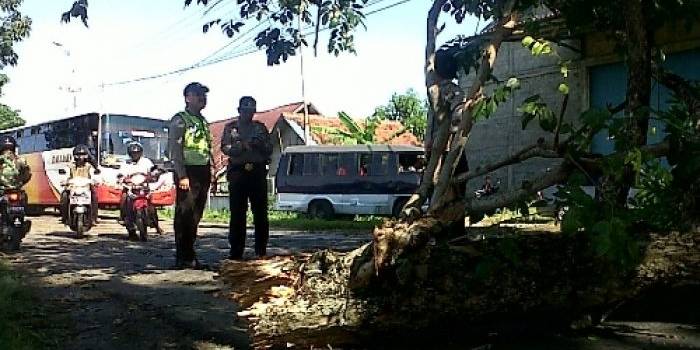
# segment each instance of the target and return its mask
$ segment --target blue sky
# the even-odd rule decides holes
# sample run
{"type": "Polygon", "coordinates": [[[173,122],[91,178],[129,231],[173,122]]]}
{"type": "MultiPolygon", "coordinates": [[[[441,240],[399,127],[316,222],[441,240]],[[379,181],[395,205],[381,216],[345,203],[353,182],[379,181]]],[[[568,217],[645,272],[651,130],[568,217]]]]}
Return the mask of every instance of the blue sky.
{"type": "MultiPolygon", "coordinates": [[[[101,88],[101,84],[127,80],[162,73],[189,66],[216,51],[231,41],[217,29],[205,34],[201,32],[201,25],[214,15],[227,13],[234,9],[235,0],[206,16],[202,15],[204,8],[200,6],[183,7],[183,0],[90,0],[90,29],[86,28],[78,21],[67,24],[59,23],[60,14],[70,6],[73,0],[25,0],[21,11],[33,19],[31,36],[15,47],[20,57],[19,65],[3,70],[10,78],[10,84],[3,89],[2,102],[20,110],[22,116],[30,124],[90,111],[133,114],[166,119],[183,107],[181,90],[189,81],[199,81],[210,87],[209,104],[204,112],[210,122],[232,116],[239,97],[246,94],[256,97],[260,110],[301,100],[300,61],[295,57],[280,66],[267,67],[263,51],[245,55],[220,63],[157,79],[101,88]],[[75,96],[77,109],[73,108],[75,96]]],[[[388,101],[392,93],[412,88],[423,94],[423,61],[425,38],[425,17],[431,2],[424,0],[413,0],[367,17],[367,32],[362,29],[356,34],[357,55],[344,54],[339,57],[327,54],[322,39],[319,45],[319,55],[315,58],[310,48],[304,51],[307,100],[313,103],[327,116],[344,110],[356,118],[370,115],[375,107],[388,101]]],[[[460,25],[451,25],[443,40],[456,33],[473,33],[475,21],[467,21],[460,25]]],[[[252,38],[242,37],[239,41],[219,53],[243,52],[252,45],[252,38]]],[[[377,9],[393,4],[399,0],[382,0],[367,9],[377,9]]]]}

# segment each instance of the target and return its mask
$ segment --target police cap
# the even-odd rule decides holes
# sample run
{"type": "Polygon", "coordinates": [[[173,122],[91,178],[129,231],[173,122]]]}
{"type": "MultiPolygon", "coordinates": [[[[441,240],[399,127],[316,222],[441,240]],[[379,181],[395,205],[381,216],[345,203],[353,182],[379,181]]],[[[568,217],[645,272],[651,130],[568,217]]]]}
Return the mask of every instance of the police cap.
{"type": "Polygon", "coordinates": [[[184,88],[183,95],[185,96],[188,94],[202,95],[207,93],[209,92],[209,88],[197,82],[193,82],[189,84],[184,88]]]}

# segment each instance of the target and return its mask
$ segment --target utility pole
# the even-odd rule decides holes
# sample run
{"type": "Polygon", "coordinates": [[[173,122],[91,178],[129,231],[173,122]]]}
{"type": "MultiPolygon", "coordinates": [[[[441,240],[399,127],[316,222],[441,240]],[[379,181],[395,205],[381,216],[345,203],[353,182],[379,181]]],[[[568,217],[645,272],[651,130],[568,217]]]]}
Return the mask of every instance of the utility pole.
{"type": "Polygon", "coordinates": [[[305,2],[301,1],[299,9],[298,22],[299,43],[300,63],[301,85],[302,99],[303,103],[304,119],[304,143],[308,146],[310,139],[310,125],[308,111],[307,101],[305,91],[304,66],[303,49],[303,45],[302,41],[303,37],[302,30],[302,15],[304,10],[304,6],[305,2]]]}
{"type": "MultiPolygon", "coordinates": [[[[71,78],[72,82],[69,84],[67,83],[65,87],[63,86],[59,86],[59,90],[66,91],[67,93],[72,95],[72,105],[73,113],[77,112],[77,95],[82,89],[74,87],[75,83],[75,78],[76,68],[74,63],[71,68],[71,78]]],[[[71,54],[70,50],[65,47],[65,45],[59,42],[53,41],[53,45],[59,48],[62,48],[65,55],[67,59],[67,62],[71,63],[71,54]]]]}

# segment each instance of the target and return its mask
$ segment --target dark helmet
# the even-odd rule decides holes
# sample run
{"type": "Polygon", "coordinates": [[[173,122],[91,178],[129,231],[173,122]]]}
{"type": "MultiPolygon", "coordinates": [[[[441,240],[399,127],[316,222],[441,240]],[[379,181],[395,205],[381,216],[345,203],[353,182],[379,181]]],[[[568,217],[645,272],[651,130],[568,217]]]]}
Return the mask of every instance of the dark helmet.
{"type": "Polygon", "coordinates": [[[132,142],[132,143],[128,145],[127,150],[128,155],[133,159],[142,157],[143,152],[143,148],[140,143],[136,142],[132,142]]]}
{"type": "Polygon", "coordinates": [[[0,139],[0,151],[10,150],[15,151],[17,144],[15,138],[9,135],[3,135],[0,139]]]}
{"type": "Polygon", "coordinates": [[[78,144],[80,145],[75,146],[73,150],[73,156],[75,157],[85,155],[85,156],[89,155],[89,150],[87,146],[83,144],[78,144]]]}
{"type": "Polygon", "coordinates": [[[80,145],[75,146],[72,153],[73,153],[73,157],[74,161],[81,163],[86,162],[89,156],[89,150],[87,146],[83,144],[78,144],[80,145]]]}

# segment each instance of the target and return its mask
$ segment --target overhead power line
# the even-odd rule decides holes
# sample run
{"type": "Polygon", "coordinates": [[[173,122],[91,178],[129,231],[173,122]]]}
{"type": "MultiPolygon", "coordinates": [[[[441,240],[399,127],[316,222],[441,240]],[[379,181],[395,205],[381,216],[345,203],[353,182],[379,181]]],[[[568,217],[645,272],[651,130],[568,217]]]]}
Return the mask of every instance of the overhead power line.
{"type": "MultiPolygon", "coordinates": [[[[240,47],[236,47],[229,53],[221,57],[215,59],[211,59],[232,45],[261,25],[265,21],[260,21],[257,25],[253,27],[240,36],[215,51],[211,54],[191,65],[163,73],[157,74],[126,80],[107,83],[102,84],[102,86],[117,86],[151,80],[182,73],[192,70],[205,67],[234,59],[257,52],[258,50],[255,44],[249,45],[237,51],[240,47]]],[[[406,3],[413,0],[402,0],[395,3],[365,13],[366,17],[392,8],[406,3]]],[[[384,0],[369,1],[375,5],[386,0],[384,0]]],[[[303,34],[304,36],[312,34],[316,31],[312,30],[303,34]]],[[[330,30],[330,27],[323,27],[319,32],[330,30]]]]}

